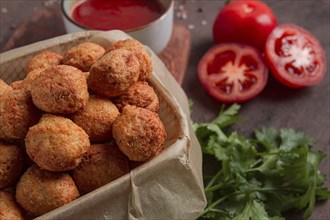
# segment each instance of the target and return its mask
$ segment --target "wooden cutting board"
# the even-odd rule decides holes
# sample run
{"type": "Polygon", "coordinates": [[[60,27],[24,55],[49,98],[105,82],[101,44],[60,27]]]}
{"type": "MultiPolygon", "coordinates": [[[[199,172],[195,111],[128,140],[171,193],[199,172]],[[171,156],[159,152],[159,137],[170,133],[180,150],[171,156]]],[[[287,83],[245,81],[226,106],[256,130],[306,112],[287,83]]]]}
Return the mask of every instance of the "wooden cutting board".
{"type": "Polygon", "coordinates": [[[174,23],[173,31],[172,36],[169,43],[165,49],[159,54],[160,59],[162,60],[173,75],[176,80],[182,85],[184,77],[188,63],[190,52],[190,33],[188,29],[183,25],[178,23],[174,23]]]}
{"type": "MultiPolygon", "coordinates": [[[[32,16],[25,19],[17,28],[4,47],[4,51],[26,45],[39,41],[66,34],[66,31],[63,22],[61,12],[59,5],[56,5],[42,8],[35,12],[32,16]]],[[[158,55],[162,60],[180,85],[182,84],[184,77],[189,57],[190,49],[190,31],[183,25],[178,23],[174,23],[172,35],[170,41],[165,49],[158,55]]]]}

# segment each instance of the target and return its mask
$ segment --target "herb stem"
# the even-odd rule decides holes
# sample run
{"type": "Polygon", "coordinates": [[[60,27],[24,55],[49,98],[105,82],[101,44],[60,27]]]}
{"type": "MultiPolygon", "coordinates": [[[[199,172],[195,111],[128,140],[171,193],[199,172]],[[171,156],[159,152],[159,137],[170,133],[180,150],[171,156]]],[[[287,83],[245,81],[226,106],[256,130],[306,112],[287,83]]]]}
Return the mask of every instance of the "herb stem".
{"type": "Polygon", "coordinates": [[[219,184],[205,188],[205,193],[213,192],[214,191],[221,188],[226,184],[223,183],[221,183],[219,184]]]}
{"type": "Polygon", "coordinates": [[[239,192],[234,192],[219,199],[214,202],[206,207],[206,209],[204,209],[204,211],[198,216],[200,217],[213,210],[214,207],[218,205],[223,201],[232,196],[238,195],[243,193],[239,192]]]}
{"type": "Polygon", "coordinates": [[[220,176],[223,172],[223,171],[221,168],[212,178],[208,183],[206,187],[205,186],[205,190],[208,190],[220,176]]]}

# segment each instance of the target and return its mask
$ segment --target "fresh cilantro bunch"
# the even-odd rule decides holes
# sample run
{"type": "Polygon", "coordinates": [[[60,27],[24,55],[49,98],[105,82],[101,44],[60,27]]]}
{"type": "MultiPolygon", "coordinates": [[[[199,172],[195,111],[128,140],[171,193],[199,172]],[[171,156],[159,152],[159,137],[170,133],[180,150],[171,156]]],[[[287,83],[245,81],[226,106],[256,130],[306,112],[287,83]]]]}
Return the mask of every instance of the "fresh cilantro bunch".
{"type": "Polygon", "coordinates": [[[232,220],[269,220],[285,219],[280,215],[285,211],[292,209],[304,209],[304,219],[308,219],[313,211],[316,199],[330,199],[330,191],[323,187],[326,178],[318,169],[320,162],[326,155],[322,152],[312,151],[313,139],[303,133],[284,128],[279,130],[272,128],[264,128],[255,131],[253,138],[246,138],[234,132],[226,133],[223,129],[241,119],[237,115],[240,105],[234,104],[226,110],[222,109],[218,117],[210,123],[195,123],[194,127],[196,135],[201,145],[204,154],[213,155],[221,164],[221,169],[210,179],[205,178],[205,191],[208,201],[208,205],[200,217],[205,218],[232,220]]]}

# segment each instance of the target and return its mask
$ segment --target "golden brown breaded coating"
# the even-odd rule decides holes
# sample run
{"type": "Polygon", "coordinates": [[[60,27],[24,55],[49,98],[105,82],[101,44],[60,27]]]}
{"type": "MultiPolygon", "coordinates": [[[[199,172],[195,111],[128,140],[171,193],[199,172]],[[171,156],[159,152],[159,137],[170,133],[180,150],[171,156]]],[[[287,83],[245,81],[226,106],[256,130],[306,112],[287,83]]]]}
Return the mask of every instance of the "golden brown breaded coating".
{"type": "Polygon", "coordinates": [[[113,100],[116,105],[120,111],[127,105],[133,105],[139,107],[145,108],[152,111],[157,112],[159,109],[159,101],[157,96],[153,88],[146,82],[137,81],[126,91],[121,95],[113,100]]]}
{"type": "Polygon", "coordinates": [[[137,161],[146,161],[150,159],[156,155],[164,145],[165,137],[165,129],[163,124],[159,117],[156,113],[146,109],[138,107],[132,106],[125,106],[121,114],[117,117],[113,124],[113,134],[114,138],[120,149],[130,160],[137,161]]]}
{"type": "Polygon", "coordinates": [[[11,87],[16,90],[22,90],[31,91],[33,81],[37,80],[36,79],[44,70],[43,68],[40,68],[33,70],[28,73],[26,77],[22,80],[15,81],[10,84],[11,87]]]}
{"type": "Polygon", "coordinates": [[[107,52],[109,52],[115,49],[124,49],[129,50],[134,53],[134,55],[138,58],[140,66],[139,79],[140,80],[142,81],[146,81],[150,76],[153,70],[151,57],[150,56],[147,52],[142,44],[138,41],[134,39],[124,39],[126,40],[121,40],[113,43],[107,48],[107,52]]]}
{"type": "Polygon", "coordinates": [[[40,112],[34,105],[31,98],[31,95],[27,92],[23,90],[12,90],[5,95],[0,97],[0,120],[1,124],[0,129],[0,139],[19,139],[24,138],[30,126],[31,126],[37,123],[40,117],[40,112]]]}
{"type": "Polygon", "coordinates": [[[40,169],[38,166],[34,165],[28,169],[22,176],[19,181],[16,188],[16,199],[19,204],[30,214],[34,216],[38,216],[48,212],[56,208],[64,205],[70,202],[79,197],[79,193],[77,188],[73,180],[68,174],[60,172],[52,172],[40,169]]]}
{"type": "Polygon", "coordinates": [[[43,169],[51,171],[62,171],[74,169],[80,162],[84,153],[86,152],[90,145],[88,136],[84,130],[69,119],[59,116],[48,114],[44,114],[39,122],[39,123],[30,128],[26,136],[25,141],[26,150],[31,159],[40,167],[43,169]]]}
{"type": "Polygon", "coordinates": [[[73,113],[83,109],[87,102],[89,97],[86,78],[84,74],[77,68],[65,65],[57,65],[59,66],[51,67],[46,69],[32,82],[31,91],[32,98],[35,105],[40,109],[47,112],[51,113],[55,113],[64,114],[73,113]]]}
{"type": "Polygon", "coordinates": [[[120,114],[116,106],[109,99],[97,96],[90,96],[89,100],[87,104],[83,110],[76,113],[72,116],[72,120],[79,126],[84,129],[89,136],[90,142],[105,142],[109,141],[113,139],[112,134],[112,125],[115,118],[120,114]]]}
{"type": "MultiPolygon", "coordinates": [[[[132,170],[141,165],[145,163],[146,162],[148,161],[137,161],[129,160],[128,162],[130,170],[132,170]]],[[[154,157],[155,157],[161,153],[161,152],[165,150],[164,149],[162,146],[156,153],[154,157]]],[[[149,160],[152,159],[151,157],[149,160]]]]}
{"type": "Polygon", "coordinates": [[[81,162],[77,168],[73,170],[73,178],[79,190],[83,192],[87,193],[96,189],[124,175],[129,172],[128,160],[126,156],[120,151],[116,145],[96,144],[90,147],[88,151],[84,156],[81,162]]]}
{"type": "Polygon", "coordinates": [[[27,63],[24,70],[25,74],[27,74],[33,70],[40,68],[45,68],[62,64],[63,57],[59,54],[52,52],[48,51],[44,51],[39,53],[30,59],[27,63]]]}
{"type": "Polygon", "coordinates": [[[87,81],[89,74],[89,72],[83,72],[84,75],[87,81]]]}
{"type": "Polygon", "coordinates": [[[18,146],[4,142],[0,142],[0,190],[14,185],[20,174],[24,161],[23,154],[21,150],[18,146]]]}
{"type": "Polygon", "coordinates": [[[24,216],[20,206],[17,203],[14,196],[8,192],[0,191],[0,220],[24,220],[24,216]]]}
{"type": "Polygon", "coordinates": [[[139,64],[138,60],[135,55],[131,52],[127,50],[121,49],[116,49],[118,50],[113,50],[106,54],[91,67],[89,76],[88,77],[88,84],[89,88],[96,94],[105,96],[110,97],[119,96],[129,88],[134,82],[138,80],[139,74],[139,64]]]}
{"type": "Polygon", "coordinates": [[[5,93],[11,90],[12,90],[11,86],[10,86],[7,84],[1,79],[0,80],[0,96],[4,95],[5,93]]]}
{"type": "Polygon", "coordinates": [[[94,43],[89,42],[85,42],[75,46],[71,48],[64,54],[63,59],[63,63],[67,65],[73,66],[79,69],[84,72],[88,72],[89,71],[91,66],[105,54],[105,49],[99,45],[94,43]]]}
{"type": "Polygon", "coordinates": [[[15,90],[24,90],[24,84],[23,80],[17,80],[15,81],[11,83],[10,82],[10,87],[15,90]]]}

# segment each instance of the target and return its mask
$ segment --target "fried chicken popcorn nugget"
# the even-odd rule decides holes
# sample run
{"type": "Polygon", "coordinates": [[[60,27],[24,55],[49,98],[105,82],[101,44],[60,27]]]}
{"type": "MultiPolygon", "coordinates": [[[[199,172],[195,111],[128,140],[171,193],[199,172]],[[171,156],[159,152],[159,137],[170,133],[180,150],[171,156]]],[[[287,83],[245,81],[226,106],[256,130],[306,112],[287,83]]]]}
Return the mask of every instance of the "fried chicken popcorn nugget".
{"type": "Polygon", "coordinates": [[[43,71],[32,83],[31,88],[31,92],[33,103],[40,109],[46,112],[51,113],[65,114],[72,113],[76,112],[84,108],[88,100],[89,96],[87,87],[87,83],[85,75],[77,68],[65,65],[59,65],[57,66],[48,68],[43,71]]]}
{"type": "MultiPolygon", "coordinates": [[[[148,161],[137,161],[129,160],[128,162],[130,170],[132,170],[141,165],[145,163],[146,162],[148,161]]],[[[160,149],[156,152],[155,156],[159,155],[160,153],[164,151],[164,150],[163,146],[162,148],[158,148],[160,149]]]]}
{"type": "Polygon", "coordinates": [[[130,160],[137,161],[147,161],[156,156],[163,147],[165,139],[165,129],[163,124],[159,117],[156,113],[151,111],[147,109],[142,108],[133,106],[125,106],[121,114],[117,117],[113,124],[113,135],[116,142],[120,149],[130,160]]]}
{"type": "Polygon", "coordinates": [[[37,68],[39,69],[35,69],[29,72],[26,77],[22,80],[15,81],[10,84],[11,87],[16,90],[25,90],[30,92],[31,90],[33,81],[35,81],[35,79],[45,70],[42,68],[37,68]]]}
{"type": "Polygon", "coordinates": [[[140,65],[139,80],[144,81],[148,80],[153,70],[152,65],[152,61],[150,56],[147,52],[144,47],[139,41],[132,39],[127,39],[123,40],[120,40],[113,43],[107,48],[107,52],[109,52],[116,49],[124,49],[129,50],[134,53],[134,54],[138,59],[140,65]]]}
{"type": "Polygon", "coordinates": [[[38,124],[31,127],[28,132],[25,139],[26,152],[30,157],[40,168],[51,171],[62,171],[74,169],[80,162],[84,154],[90,146],[89,138],[84,130],[69,119],[59,116],[48,114],[44,114],[38,124]]]}
{"type": "Polygon", "coordinates": [[[14,196],[7,192],[1,191],[0,192],[0,220],[24,220],[24,216],[20,206],[17,203],[14,196]]]}
{"type": "Polygon", "coordinates": [[[159,109],[159,101],[157,96],[153,88],[146,82],[137,81],[126,91],[121,95],[113,100],[115,104],[121,112],[126,105],[133,105],[139,107],[145,108],[152,111],[157,112],[159,109]]]}
{"type": "Polygon", "coordinates": [[[139,62],[135,55],[131,52],[127,50],[121,49],[116,49],[118,50],[113,50],[106,54],[91,67],[89,76],[88,77],[88,86],[94,93],[108,97],[112,97],[121,95],[125,91],[135,82],[138,80],[139,74],[139,62]]]}
{"type": "Polygon", "coordinates": [[[34,165],[28,169],[22,176],[19,181],[16,188],[16,199],[19,204],[30,214],[34,216],[39,216],[52,210],[56,208],[64,205],[70,202],[79,197],[79,193],[77,188],[72,178],[68,174],[60,172],[52,172],[40,169],[38,166],[34,165]]]}
{"type": "Polygon", "coordinates": [[[105,142],[109,141],[113,139],[112,134],[112,125],[115,118],[120,114],[116,106],[109,99],[97,96],[90,96],[89,100],[87,104],[83,110],[76,113],[72,116],[72,121],[85,130],[88,135],[91,142],[105,142]]]}
{"type": "Polygon", "coordinates": [[[39,53],[30,59],[27,63],[24,69],[25,74],[27,74],[33,70],[40,68],[45,68],[62,64],[63,58],[61,55],[53,52],[48,51],[44,51],[39,53]]]}
{"type": "Polygon", "coordinates": [[[96,144],[92,145],[84,156],[81,162],[78,167],[73,170],[73,178],[78,188],[82,192],[87,193],[96,189],[124,175],[129,172],[128,160],[126,156],[120,151],[116,145],[96,144]]]}
{"type": "Polygon", "coordinates": [[[133,53],[127,50],[121,49],[117,49],[119,50],[114,50],[106,54],[92,66],[89,72],[88,80],[88,84],[89,88],[95,93],[102,96],[111,97],[117,96],[122,94],[126,90],[135,82],[138,80],[139,74],[139,62],[136,57],[133,53]]]}
{"type": "Polygon", "coordinates": [[[23,166],[24,160],[22,151],[18,146],[4,142],[0,142],[0,190],[9,187],[13,186],[18,179],[20,173],[23,166]]]}
{"type": "Polygon", "coordinates": [[[94,43],[89,42],[85,42],[71,48],[64,54],[63,59],[63,63],[67,65],[73,66],[79,69],[84,72],[88,72],[89,71],[91,66],[105,54],[105,49],[99,45],[94,43]]]}
{"type": "Polygon", "coordinates": [[[15,81],[11,83],[10,82],[10,87],[15,90],[22,90],[26,89],[24,87],[24,83],[23,81],[25,80],[17,80],[15,81]]]}
{"type": "Polygon", "coordinates": [[[0,79],[0,96],[4,95],[5,93],[11,90],[12,90],[11,86],[10,86],[4,82],[4,81],[0,79]]]}
{"type": "Polygon", "coordinates": [[[8,92],[4,96],[0,96],[0,139],[19,139],[24,138],[30,126],[31,126],[37,123],[40,117],[40,112],[34,105],[31,98],[31,95],[27,92],[23,90],[12,90],[8,92]]]}

